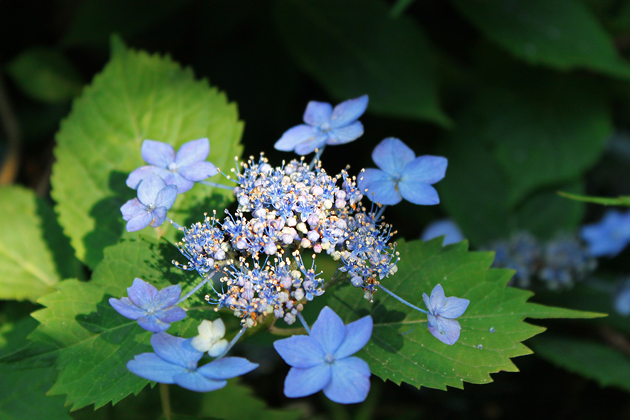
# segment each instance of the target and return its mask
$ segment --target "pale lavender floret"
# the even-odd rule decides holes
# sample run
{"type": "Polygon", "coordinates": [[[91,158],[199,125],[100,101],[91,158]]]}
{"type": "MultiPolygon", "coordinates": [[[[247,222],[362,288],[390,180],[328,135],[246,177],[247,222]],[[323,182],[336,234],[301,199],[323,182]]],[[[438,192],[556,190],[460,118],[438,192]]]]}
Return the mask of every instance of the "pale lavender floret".
{"type": "Polygon", "coordinates": [[[180,321],[186,317],[186,311],[182,308],[176,305],[181,295],[181,285],[175,285],[169,286],[159,291],[152,285],[139,278],[135,278],[132,286],[127,289],[128,297],[122,297],[121,299],[111,298],[109,300],[110,305],[119,313],[129,319],[136,320],[141,327],[151,332],[158,333],[167,330],[172,322],[180,321]]]}
{"type": "Polygon", "coordinates": [[[302,124],[287,130],[274,146],[277,150],[286,151],[293,151],[304,156],[325,145],[332,145],[348,143],[360,137],[364,133],[363,125],[357,119],[366,111],[368,100],[368,95],[342,102],[333,108],[329,103],[310,101],[307,106],[303,119],[306,124],[302,124]]]}
{"type": "Polygon", "coordinates": [[[126,230],[130,232],[141,230],[148,226],[155,227],[162,225],[166,218],[167,211],[172,207],[177,196],[177,187],[174,185],[166,185],[162,179],[154,174],[149,174],[140,184],[137,191],[138,197],[128,201],[121,207],[121,212],[124,220],[127,221],[126,230]]]}
{"type": "Polygon", "coordinates": [[[372,154],[373,160],[380,169],[366,169],[364,173],[359,176],[359,188],[372,201],[386,205],[393,205],[399,203],[403,198],[415,204],[424,205],[434,205],[439,203],[438,192],[431,186],[444,178],[447,166],[447,158],[428,155],[416,157],[414,152],[400,140],[396,138],[386,138],[375,148],[372,154]]]}
{"type": "Polygon", "coordinates": [[[630,241],[630,211],[623,213],[616,210],[609,210],[600,222],[583,226],[580,231],[582,239],[587,242],[589,255],[596,257],[607,256],[613,257],[620,253],[627,245],[630,241]]]}
{"type": "Polygon", "coordinates": [[[172,145],[154,140],[145,140],[142,145],[141,152],[143,160],[150,165],[138,168],[131,173],[126,182],[129,187],[136,189],[140,183],[148,174],[153,173],[161,177],[167,185],[176,185],[180,194],[190,190],[196,181],[201,181],[218,173],[217,167],[210,162],[206,161],[210,151],[210,146],[208,138],[200,138],[183,144],[176,153],[172,145]]]}
{"type": "Polygon", "coordinates": [[[429,224],[424,230],[421,236],[422,241],[427,241],[442,236],[444,237],[442,245],[445,246],[459,242],[465,239],[458,225],[451,219],[440,219],[429,224]]]}
{"type": "Polygon", "coordinates": [[[259,366],[241,357],[228,357],[219,359],[200,367],[196,366],[204,353],[194,349],[190,343],[192,339],[186,339],[172,336],[166,333],[160,333],[152,335],[151,342],[155,353],[143,353],[135,357],[127,363],[128,370],[141,377],[149,380],[166,384],[176,384],[184,388],[198,392],[207,392],[223,388],[227,383],[226,379],[244,375],[259,366]]]}
{"type": "Polygon", "coordinates": [[[430,297],[423,293],[423,300],[429,312],[428,317],[428,328],[432,335],[445,344],[452,345],[456,343],[460,337],[461,325],[455,318],[461,317],[466,310],[470,302],[469,300],[455,297],[450,297],[446,298],[443,288],[440,284],[437,284],[432,291],[430,297]]]}
{"type": "Polygon", "coordinates": [[[274,346],[280,355],[291,368],[285,380],[284,392],[287,397],[294,398],[307,396],[323,390],[325,395],[334,402],[347,404],[365,401],[370,388],[370,369],[365,361],[357,357],[350,357],[366,345],[372,334],[373,322],[371,316],[366,316],[345,326],[339,316],[329,307],[325,307],[314,324],[309,336],[295,336],[274,342],[274,346]]]}
{"type": "Polygon", "coordinates": [[[630,279],[626,279],[620,283],[619,287],[615,294],[614,299],[614,309],[619,315],[626,316],[630,316],[630,279]]]}

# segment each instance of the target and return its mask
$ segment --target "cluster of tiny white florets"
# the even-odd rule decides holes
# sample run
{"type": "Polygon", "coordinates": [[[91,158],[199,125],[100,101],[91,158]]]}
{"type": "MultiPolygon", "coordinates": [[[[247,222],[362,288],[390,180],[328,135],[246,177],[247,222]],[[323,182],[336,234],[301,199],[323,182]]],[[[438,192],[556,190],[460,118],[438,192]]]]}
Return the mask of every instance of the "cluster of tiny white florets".
{"type": "Polygon", "coordinates": [[[182,269],[198,271],[203,277],[216,270],[224,273],[220,290],[215,290],[216,296],[205,296],[209,302],[229,308],[249,327],[256,325],[260,317],[272,314],[290,324],[294,322],[304,303],[323,293],[323,280],[318,277],[314,263],[308,270],[304,265],[300,253],[309,250],[315,255],[325,252],[340,262],[340,270],[349,273],[353,286],[363,288],[367,299],[371,299],[379,280],[395,272],[398,258],[394,245],[387,243],[392,235],[390,226],[379,223],[374,214],[367,211],[360,203],[362,196],[354,179],[344,171],[333,178],[318,164],[313,168],[302,161],[295,160],[274,169],[262,155],[257,163],[252,158],[235,171],[237,186],[234,191],[239,206],[234,215],[228,213],[221,223],[214,215],[188,228],[179,228],[185,234],[178,247],[189,262],[185,265],[174,263],[182,269]],[[287,252],[293,256],[293,260],[287,257],[287,252]]]}

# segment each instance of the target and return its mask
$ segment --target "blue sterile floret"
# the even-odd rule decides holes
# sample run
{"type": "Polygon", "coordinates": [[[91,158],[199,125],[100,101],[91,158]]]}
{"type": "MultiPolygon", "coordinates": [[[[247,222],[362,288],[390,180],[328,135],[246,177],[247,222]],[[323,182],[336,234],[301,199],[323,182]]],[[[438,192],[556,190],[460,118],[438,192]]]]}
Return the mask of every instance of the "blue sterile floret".
{"type": "Polygon", "coordinates": [[[580,231],[582,239],[587,242],[589,254],[595,257],[607,256],[613,257],[620,253],[627,245],[630,241],[630,210],[626,212],[620,212],[614,209],[608,211],[604,217],[600,222],[583,226],[580,231]]]}
{"type": "Polygon", "coordinates": [[[423,299],[426,306],[429,311],[428,318],[428,328],[432,335],[445,344],[452,345],[456,343],[460,337],[461,325],[456,319],[463,315],[471,302],[467,299],[452,297],[446,298],[443,287],[438,283],[432,291],[430,297],[425,293],[423,293],[423,299]]]}
{"type": "Polygon", "coordinates": [[[210,146],[208,138],[200,138],[183,144],[176,153],[172,145],[154,140],[144,140],[141,150],[142,159],[149,165],[138,168],[131,173],[126,182],[129,187],[136,189],[140,183],[148,174],[153,173],[159,176],[169,185],[176,185],[180,194],[190,190],[196,181],[201,181],[218,173],[217,167],[210,162],[206,161],[210,151],[210,146]]]}
{"type": "Polygon", "coordinates": [[[130,232],[141,230],[148,226],[155,227],[162,225],[166,218],[167,213],[174,203],[177,196],[178,188],[174,185],[166,185],[164,181],[158,176],[150,173],[145,179],[141,181],[137,191],[138,197],[128,201],[121,207],[121,212],[123,216],[123,220],[127,221],[126,230],[130,232]]]}
{"type": "Polygon", "coordinates": [[[366,111],[369,96],[365,95],[358,98],[344,101],[333,108],[329,103],[310,101],[307,106],[303,119],[306,124],[302,124],[287,130],[274,146],[277,150],[286,151],[294,151],[298,154],[305,155],[326,145],[334,145],[348,143],[360,137],[364,133],[363,125],[357,119],[366,111]]]}
{"type": "Polygon", "coordinates": [[[399,203],[403,198],[415,204],[424,205],[434,205],[439,203],[439,197],[435,188],[431,186],[444,178],[448,162],[446,158],[428,155],[417,157],[413,151],[398,138],[386,138],[376,146],[372,154],[373,160],[380,169],[366,169],[364,173],[359,176],[359,186],[362,192],[372,201],[385,205],[393,205],[399,203]]]}
{"type": "Polygon", "coordinates": [[[630,316],[630,277],[620,282],[614,295],[614,300],[613,305],[615,310],[619,315],[626,316],[630,316]]]}
{"type": "Polygon", "coordinates": [[[151,342],[155,353],[144,353],[137,355],[127,363],[127,368],[133,373],[143,378],[153,381],[166,384],[176,384],[184,388],[198,392],[208,392],[223,388],[227,383],[226,379],[233,378],[247,373],[255,369],[258,365],[240,357],[227,357],[218,359],[199,367],[198,363],[204,353],[195,349],[191,344],[191,340],[172,336],[166,333],[160,333],[152,335],[151,342]]]}
{"type": "Polygon", "coordinates": [[[465,239],[459,227],[453,219],[440,219],[429,224],[424,230],[421,236],[422,241],[427,241],[442,236],[444,237],[442,245],[444,246],[460,242],[465,239]]]}
{"type": "Polygon", "coordinates": [[[365,346],[371,337],[373,325],[372,316],[366,316],[345,326],[340,317],[329,307],[323,307],[308,336],[298,335],[275,341],[274,346],[280,355],[291,368],[285,380],[284,392],[287,397],[294,398],[307,396],[323,390],[324,394],[334,402],[346,404],[363,402],[366,398],[370,388],[370,369],[365,360],[351,356],[365,346]]]}
{"type": "Polygon", "coordinates": [[[139,278],[135,278],[132,286],[127,288],[128,296],[120,299],[110,298],[109,303],[120,314],[132,320],[136,320],[141,327],[151,332],[158,333],[167,330],[172,322],[180,321],[186,317],[186,312],[183,308],[176,306],[181,294],[181,287],[179,284],[166,287],[160,291],[152,285],[139,278]]]}

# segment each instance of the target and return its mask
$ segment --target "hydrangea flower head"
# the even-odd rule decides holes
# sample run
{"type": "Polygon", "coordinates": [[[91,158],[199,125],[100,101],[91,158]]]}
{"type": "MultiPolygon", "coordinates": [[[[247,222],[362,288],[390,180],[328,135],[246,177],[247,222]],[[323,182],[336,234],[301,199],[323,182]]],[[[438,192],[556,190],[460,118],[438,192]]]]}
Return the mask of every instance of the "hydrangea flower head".
{"type": "Polygon", "coordinates": [[[297,335],[274,342],[274,347],[291,368],[285,380],[284,392],[287,397],[294,398],[307,396],[323,390],[324,394],[334,402],[346,404],[361,402],[365,400],[369,391],[371,374],[368,364],[360,358],[351,356],[367,344],[372,334],[373,322],[371,316],[366,316],[345,326],[339,316],[329,307],[324,307],[313,326],[309,336],[297,335]]]}
{"type": "Polygon", "coordinates": [[[334,145],[348,143],[360,137],[364,133],[363,125],[357,119],[366,111],[368,100],[368,95],[342,102],[333,108],[329,103],[313,101],[309,102],[303,117],[305,123],[287,130],[274,146],[277,150],[286,151],[293,151],[301,155],[306,155],[325,145],[334,145]]]}
{"type": "Polygon", "coordinates": [[[172,336],[166,333],[161,333],[152,335],[151,342],[155,353],[143,353],[136,356],[127,363],[127,369],[133,373],[143,378],[165,384],[176,384],[184,388],[198,392],[208,392],[223,388],[227,383],[226,379],[244,375],[259,366],[241,357],[228,357],[219,359],[198,368],[198,362],[204,354],[196,349],[190,344],[191,339],[186,339],[172,336]]]}
{"type": "Polygon", "coordinates": [[[220,318],[213,321],[207,320],[203,320],[198,327],[199,335],[192,338],[191,345],[197,350],[203,352],[208,352],[209,356],[213,357],[217,357],[224,352],[228,345],[227,340],[223,339],[226,331],[225,325],[220,318]]]}
{"type": "Polygon", "coordinates": [[[458,225],[451,219],[442,219],[433,222],[426,227],[421,236],[422,241],[428,241],[440,236],[444,236],[442,245],[444,246],[460,242],[465,239],[458,225]]]}
{"type": "Polygon", "coordinates": [[[180,194],[193,188],[194,182],[203,180],[218,173],[217,167],[210,162],[206,161],[210,151],[210,145],[207,137],[196,140],[190,141],[182,145],[176,153],[172,145],[154,140],[144,140],[141,149],[142,159],[149,164],[136,169],[129,176],[126,182],[130,188],[136,189],[142,180],[146,178],[148,174],[153,173],[161,177],[167,185],[176,185],[180,194]]]}
{"type": "Polygon", "coordinates": [[[121,207],[121,212],[123,216],[123,220],[127,221],[126,230],[130,232],[141,230],[148,226],[155,227],[162,225],[166,218],[167,211],[172,207],[177,196],[178,188],[174,185],[166,185],[162,179],[154,174],[150,174],[138,185],[138,197],[128,201],[121,207]]]}
{"type": "Polygon", "coordinates": [[[124,297],[120,299],[110,298],[109,303],[120,314],[132,320],[136,320],[141,327],[151,332],[158,333],[167,330],[172,322],[180,321],[186,317],[186,311],[179,306],[175,306],[179,299],[181,294],[181,288],[180,284],[169,286],[159,291],[152,285],[139,278],[135,278],[132,286],[127,289],[128,293],[128,297],[124,297]]]}
{"type": "Polygon", "coordinates": [[[413,151],[398,138],[386,138],[376,146],[372,154],[373,160],[380,169],[366,169],[364,173],[359,176],[359,187],[370,200],[385,205],[393,205],[399,203],[403,198],[415,204],[424,205],[434,205],[440,203],[438,192],[431,186],[444,178],[447,166],[447,158],[428,155],[417,157],[413,151]]]}
{"type": "Polygon", "coordinates": [[[452,345],[458,341],[461,329],[460,323],[455,319],[463,315],[467,308],[470,302],[469,300],[455,297],[450,297],[446,298],[443,287],[438,283],[432,291],[430,297],[423,293],[424,303],[429,311],[428,320],[428,328],[432,335],[445,344],[452,345]]]}
{"type": "Polygon", "coordinates": [[[589,254],[595,257],[608,256],[613,257],[620,253],[627,245],[630,241],[630,211],[623,213],[616,210],[609,210],[600,222],[583,226],[580,233],[583,240],[587,241],[589,254]]]}

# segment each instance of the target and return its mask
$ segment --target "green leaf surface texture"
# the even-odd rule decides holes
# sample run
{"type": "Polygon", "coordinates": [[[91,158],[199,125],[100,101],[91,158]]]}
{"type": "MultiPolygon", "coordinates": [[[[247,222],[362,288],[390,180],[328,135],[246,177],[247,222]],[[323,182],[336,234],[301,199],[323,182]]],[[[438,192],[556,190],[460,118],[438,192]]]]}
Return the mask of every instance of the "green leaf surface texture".
{"type": "MultiPolygon", "coordinates": [[[[103,248],[116,243],[123,234],[125,222],[121,218],[120,208],[126,201],[135,197],[135,191],[127,187],[125,182],[129,173],[135,169],[146,164],[141,157],[141,145],[145,138],[170,143],[176,148],[188,141],[206,137],[210,140],[210,153],[208,160],[220,168],[231,167],[234,156],[240,155],[242,149],[239,143],[243,127],[238,118],[236,105],[228,102],[226,96],[203,80],[195,80],[192,70],[181,67],[168,57],[127,49],[119,41],[114,43],[112,58],[103,70],[74,102],[71,114],[62,124],[57,136],[56,159],[51,180],[60,222],[71,241],[79,259],[93,269],[103,257],[103,248]]],[[[225,191],[197,185],[183,196],[179,196],[168,215],[182,225],[193,214],[197,220],[203,219],[203,212],[214,208],[207,205],[211,201],[225,201],[232,196],[225,191]]],[[[176,231],[165,224],[152,233],[157,236],[166,235],[174,239],[176,231]]],[[[211,180],[219,182],[230,182],[218,175],[211,180]]]]}
{"type": "Polygon", "coordinates": [[[374,318],[373,337],[363,350],[356,354],[368,362],[374,375],[397,384],[405,382],[419,388],[420,386],[445,390],[448,386],[462,389],[464,382],[479,384],[492,382],[491,373],[502,371],[518,371],[511,358],[532,353],[522,342],[545,329],[522,321],[526,318],[588,318],[602,316],[602,314],[545,306],[526,302],[534,293],[506,286],[514,271],[502,269],[489,269],[493,259],[493,252],[468,252],[467,241],[445,247],[441,247],[441,238],[427,242],[417,241],[399,244],[396,249],[400,252],[399,270],[395,275],[382,280],[382,284],[402,298],[423,308],[422,292],[429,294],[436,285],[441,283],[446,295],[469,299],[471,304],[459,320],[462,330],[458,342],[450,346],[439,341],[428,332],[426,315],[411,309],[382,292],[376,294],[374,304],[357,298],[360,291],[346,285],[336,288],[327,302],[347,323],[369,314],[374,318]]]}
{"type": "Polygon", "coordinates": [[[618,56],[612,37],[608,34],[583,2],[572,0],[499,0],[495,1],[479,0],[450,0],[460,13],[471,22],[490,39],[500,45],[515,56],[530,63],[542,64],[563,70],[578,68],[586,68],[623,78],[630,78],[630,66],[618,56]]]}
{"type": "Polygon", "coordinates": [[[76,275],[72,249],[57,223],[52,207],[44,200],[35,196],[33,191],[17,186],[5,186],[0,188],[0,256],[0,299],[33,300],[53,291],[52,286],[65,277],[76,275]]]}
{"type": "Polygon", "coordinates": [[[441,110],[438,102],[436,73],[432,53],[426,37],[420,28],[411,18],[404,16],[393,19],[388,16],[388,6],[380,0],[277,0],[275,6],[276,25],[283,40],[298,63],[334,97],[340,101],[366,94],[370,96],[369,111],[377,114],[427,120],[449,126],[450,121],[441,110]]]}
{"type": "MultiPolygon", "coordinates": [[[[149,341],[152,333],[144,330],[135,322],[118,314],[109,304],[109,298],[125,296],[135,277],[139,277],[160,289],[169,285],[176,280],[174,272],[170,273],[170,261],[177,251],[172,245],[149,237],[141,237],[136,240],[124,241],[106,250],[104,259],[94,272],[92,280],[87,283],[74,280],[63,281],[56,286],[57,292],[44,297],[38,302],[47,307],[32,314],[41,323],[29,338],[52,347],[57,359],[58,376],[48,395],[67,394],[66,405],[72,405],[74,410],[93,403],[97,409],[109,402],[115,403],[132,393],[137,394],[149,382],[127,371],[126,363],[138,354],[152,351],[149,341]]],[[[172,325],[167,333],[189,337],[196,335],[196,328],[201,319],[201,311],[190,311],[186,319],[172,325]]]]}

